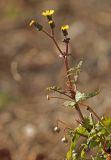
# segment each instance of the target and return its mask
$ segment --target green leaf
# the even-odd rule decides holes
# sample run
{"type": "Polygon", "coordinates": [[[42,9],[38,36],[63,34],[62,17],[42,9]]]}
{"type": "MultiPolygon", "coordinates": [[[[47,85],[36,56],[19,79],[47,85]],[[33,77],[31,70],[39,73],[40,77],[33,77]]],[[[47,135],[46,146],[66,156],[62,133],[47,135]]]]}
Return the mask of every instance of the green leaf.
{"type": "Polygon", "coordinates": [[[99,145],[100,141],[100,137],[99,139],[95,133],[94,135],[90,136],[87,140],[87,145],[91,148],[93,148],[99,145]]]}
{"type": "Polygon", "coordinates": [[[83,101],[95,96],[98,94],[99,94],[99,90],[95,91],[96,92],[86,93],[82,93],[77,90],[75,98],[76,102],[83,101]]]}
{"type": "Polygon", "coordinates": [[[72,156],[72,151],[70,149],[67,153],[66,158],[67,156],[67,160],[71,160],[72,156]]]}
{"type": "Polygon", "coordinates": [[[95,126],[97,131],[98,131],[98,134],[99,136],[104,135],[104,136],[109,135],[108,129],[110,129],[109,126],[106,126],[103,122],[101,123],[101,122],[97,122],[95,126]],[[103,124],[105,125],[103,126],[103,124]],[[105,126],[105,127],[104,126],[105,126]],[[108,129],[107,129],[108,128],[108,129]]]}
{"type": "Polygon", "coordinates": [[[66,107],[70,107],[73,108],[74,107],[76,103],[73,101],[65,101],[64,104],[66,107]]]}
{"type": "Polygon", "coordinates": [[[105,117],[102,121],[103,124],[107,127],[111,128],[111,117],[105,117]]]}
{"type": "Polygon", "coordinates": [[[83,61],[80,61],[76,67],[76,72],[74,78],[75,78],[75,82],[77,82],[79,75],[81,71],[81,67],[83,63],[83,61]]]}
{"type": "Polygon", "coordinates": [[[85,158],[85,154],[84,147],[81,152],[81,158],[84,159],[85,158]]]}
{"type": "Polygon", "coordinates": [[[106,160],[106,156],[105,158],[104,155],[101,155],[100,157],[99,153],[96,157],[92,157],[92,160],[106,160]]]}
{"type": "Polygon", "coordinates": [[[75,134],[72,139],[72,143],[71,148],[73,151],[75,148],[75,146],[80,136],[81,135],[75,134]]]}
{"type": "Polygon", "coordinates": [[[89,116],[87,119],[87,117],[85,118],[84,119],[83,127],[89,132],[90,132],[93,127],[93,126],[90,122],[89,116]]]}
{"type": "Polygon", "coordinates": [[[90,113],[89,118],[89,122],[92,127],[94,125],[93,116],[92,118],[92,113],[90,113]]]}
{"type": "Polygon", "coordinates": [[[81,71],[81,67],[83,63],[83,61],[80,61],[77,65],[73,67],[68,70],[68,75],[70,75],[74,76],[74,82],[77,82],[79,75],[81,71]]]}
{"type": "Polygon", "coordinates": [[[87,129],[82,126],[78,127],[77,127],[75,131],[76,134],[76,132],[82,134],[83,134],[87,136],[88,134],[87,130],[85,130],[87,129]]]}
{"type": "Polygon", "coordinates": [[[77,102],[87,100],[87,99],[97,95],[99,92],[97,91],[90,93],[82,93],[77,90],[76,93],[75,97],[75,101],[65,101],[64,104],[66,107],[70,107],[73,108],[77,102]]]}
{"type": "Polygon", "coordinates": [[[71,141],[70,150],[68,151],[66,156],[67,160],[76,160],[76,154],[73,154],[73,152],[75,149],[76,144],[80,136],[76,134],[74,134],[72,138],[71,136],[71,141]]]}

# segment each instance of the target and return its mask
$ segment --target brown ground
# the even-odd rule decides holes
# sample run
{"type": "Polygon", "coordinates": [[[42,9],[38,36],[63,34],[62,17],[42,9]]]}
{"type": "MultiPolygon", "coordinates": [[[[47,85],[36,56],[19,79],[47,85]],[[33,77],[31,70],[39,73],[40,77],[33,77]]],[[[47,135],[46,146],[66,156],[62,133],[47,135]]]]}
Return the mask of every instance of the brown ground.
{"type": "MultiPolygon", "coordinates": [[[[111,61],[111,0],[70,0],[66,1],[62,0],[20,0],[19,1],[15,0],[1,0],[0,3],[0,79],[0,159],[9,160],[11,155],[12,160],[37,160],[61,160],[63,159],[68,148],[68,146],[61,143],[61,139],[64,133],[57,135],[52,132],[57,119],[63,120],[71,126],[75,128],[77,116],[75,110],[64,108],[58,100],[47,101],[45,87],[58,84],[60,87],[64,81],[64,71],[61,60],[57,55],[58,54],[53,44],[47,37],[42,34],[37,32],[28,26],[30,19],[35,18],[44,24],[47,29],[47,22],[45,18],[41,16],[41,12],[47,9],[55,9],[56,12],[55,17],[57,29],[56,31],[58,42],[62,48],[61,34],[58,30],[61,25],[69,23],[70,27],[71,47],[70,51],[74,58],[74,63],[79,61],[82,57],[84,60],[83,71],[81,74],[79,81],[79,88],[83,91],[91,91],[99,87],[101,90],[101,94],[88,102],[102,115],[105,114],[110,116],[111,112],[111,73],[110,75],[111,61]]],[[[87,112],[84,108],[83,112],[87,112]]]]}

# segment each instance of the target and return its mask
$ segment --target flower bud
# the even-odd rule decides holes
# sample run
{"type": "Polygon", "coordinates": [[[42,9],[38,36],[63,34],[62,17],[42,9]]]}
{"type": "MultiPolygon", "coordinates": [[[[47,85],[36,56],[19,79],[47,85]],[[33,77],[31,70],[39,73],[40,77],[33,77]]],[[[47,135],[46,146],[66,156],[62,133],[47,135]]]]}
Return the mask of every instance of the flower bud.
{"type": "Polygon", "coordinates": [[[51,20],[48,22],[51,28],[51,29],[55,28],[55,24],[54,21],[51,20]]]}
{"type": "Polygon", "coordinates": [[[38,31],[41,31],[43,28],[43,26],[35,21],[36,20],[31,20],[31,23],[30,21],[29,26],[35,26],[33,27],[37,28],[38,31]]]}
{"type": "Polygon", "coordinates": [[[61,54],[58,55],[60,56],[58,57],[63,58],[63,55],[61,54]]]}
{"type": "Polygon", "coordinates": [[[61,140],[63,143],[68,143],[68,140],[65,135],[61,140]]]}
{"type": "Polygon", "coordinates": [[[46,100],[50,100],[50,98],[48,94],[46,98],[48,99],[46,100]]]}
{"type": "Polygon", "coordinates": [[[57,126],[55,127],[54,128],[54,132],[60,133],[58,132],[60,132],[60,128],[57,126]]]}

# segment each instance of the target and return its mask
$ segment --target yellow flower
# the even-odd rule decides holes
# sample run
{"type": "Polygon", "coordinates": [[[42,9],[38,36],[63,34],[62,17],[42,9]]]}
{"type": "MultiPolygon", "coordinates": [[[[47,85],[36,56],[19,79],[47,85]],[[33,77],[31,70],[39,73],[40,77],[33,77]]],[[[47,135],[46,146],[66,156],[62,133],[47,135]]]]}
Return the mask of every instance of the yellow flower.
{"type": "Polygon", "coordinates": [[[47,17],[48,16],[52,16],[54,14],[54,10],[46,10],[46,11],[42,13],[42,15],[47,17]]]}
{"type": "Polygon", "coordinates": [[[61,27],[61,29],[62,31],[67,30],[69,29],[69,25],[65,25],[61,27]]]}
{"type": "Polygon", "coordinates": [[[67,30],[69,29],[69,25],[63,25],[61,28],[62,31],[64,36],[66,37],[68,35],[68,31],[67,30]]]}

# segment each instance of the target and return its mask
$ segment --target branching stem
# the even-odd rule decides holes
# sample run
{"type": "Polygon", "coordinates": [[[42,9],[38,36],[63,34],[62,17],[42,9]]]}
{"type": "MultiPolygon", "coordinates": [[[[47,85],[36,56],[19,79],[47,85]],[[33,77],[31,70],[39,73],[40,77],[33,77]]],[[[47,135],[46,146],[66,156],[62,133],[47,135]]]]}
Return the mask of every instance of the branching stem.
{"type": "MultiPolygon", "coordinates": [[[[74,89],[71,82],[71,77],[68,73],[70,67],[69,66],[68,59],[67,55],[68,57],[68,50],[69,46],[68,48],[69,42],[65,42],[66,46],[66,48],[65,52],[62,51],[57,42],[55,38],[54,32],[55,31],[51,29],[51,36],[47,31],[43,30],[41,31],[44,33],[50,38],[52,39],[55,45],[59,51],[62,56],[64,60],[64,65],[66,70],[66,74],[68,79],[68,86],[71,96],[72,99],[75,100],[76,90],[76,86],[74,86],[74,89]]],[[[84,122],[84,118],[79,106],[78,103],[75,105],[75,109],[77,110],[79,116],[82,121],[83,122],[84,122]]]]}

